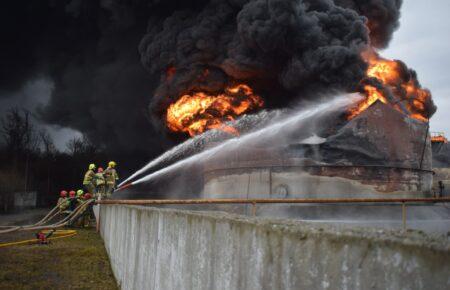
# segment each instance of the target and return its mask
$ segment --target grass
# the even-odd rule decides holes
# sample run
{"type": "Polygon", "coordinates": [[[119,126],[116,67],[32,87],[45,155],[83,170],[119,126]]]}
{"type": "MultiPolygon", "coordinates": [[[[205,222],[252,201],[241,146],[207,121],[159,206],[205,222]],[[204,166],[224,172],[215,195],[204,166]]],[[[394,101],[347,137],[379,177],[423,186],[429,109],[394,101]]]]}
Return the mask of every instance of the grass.
{"type": "MultiPolygon", "coordinates": [[[[0,248],[0,289],[118,289],[108,259],[101,237],[92,229],[78,229],[78,234],[72,237],[55,240],[49,245],[31,245],[15,246],[4,248],[0,248]]],[[[19,240],[23,239],[23,234],[20,234],[18,239],[19,240]]],[[[33,238],[31,233],[26,239],[33,238]]]]}

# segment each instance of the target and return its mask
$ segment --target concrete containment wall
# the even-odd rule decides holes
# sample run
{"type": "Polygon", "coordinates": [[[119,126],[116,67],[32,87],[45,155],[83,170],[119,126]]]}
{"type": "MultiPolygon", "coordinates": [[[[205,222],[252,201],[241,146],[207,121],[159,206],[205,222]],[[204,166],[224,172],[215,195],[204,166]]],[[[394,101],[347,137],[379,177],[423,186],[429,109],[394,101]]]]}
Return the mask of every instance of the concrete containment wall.
{"type": "Polygon", "coordinates": [[[103,205],[101,209],[101,231],[115,276],[122,289],[404,289],[450,289],[450,264],[449,243],[447,238],[433,238],[414,232],[404,234],[374,230],[337,230],[332,228],[307,225],[299,222],[250,218],[222,213],[211,213],[112,205],[103,205]]]}

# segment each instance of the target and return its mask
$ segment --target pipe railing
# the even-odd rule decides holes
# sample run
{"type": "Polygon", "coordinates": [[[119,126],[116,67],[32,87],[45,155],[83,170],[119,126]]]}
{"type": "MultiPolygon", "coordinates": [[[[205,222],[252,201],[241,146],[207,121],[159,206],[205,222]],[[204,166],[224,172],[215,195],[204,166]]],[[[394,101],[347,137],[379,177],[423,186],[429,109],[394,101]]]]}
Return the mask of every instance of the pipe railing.
{"type": "Polygon", "coordinates": [[[304,199],[300,198],[290,199],[281,199],[277,198],[271,199],[268,198],[264,199],[260,198],[252,199],[236,199],[238,198],[230,199],[159,199],[137,200],[120,200],[108,199],[97,201],[98,204],[113,205],[171,205],[202,204],[329,204],[333,203],[337,204],[342,203],[418,203],[429,203],[450,202],[450,197],[443,197],[439,198],[328,198],[310,199],[312,198],[304,199]]]}
{"type": "Polygon", "coordinates": [[[402,224],[403,230],[406,230],[406,203],[446,203],[450,202],[450,197],[441,197],[439,198],[348,198],[304,199],[300,198],[292,199],[160,199],[138,200],[103,200],[97,201],[98,204],[105,205],[189,205],[212,204],[252,204],[252,215],[256,217],[256,210],[257,204],[346,204],[369,203],[400,203],[402,211],[402,224]]]}

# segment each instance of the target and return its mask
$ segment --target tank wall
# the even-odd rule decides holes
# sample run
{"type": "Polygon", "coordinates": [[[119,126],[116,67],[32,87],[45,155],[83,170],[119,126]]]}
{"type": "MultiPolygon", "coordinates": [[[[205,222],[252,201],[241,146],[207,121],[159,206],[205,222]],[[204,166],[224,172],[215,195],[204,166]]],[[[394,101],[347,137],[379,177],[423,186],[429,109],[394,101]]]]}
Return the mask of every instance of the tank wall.
{"type": "Polygon", "coordinates": [[[307,169],[280,168],[276,169],[269,168],[237,169],[220,170],[206,173],[203,193],[204,197],[219,198],[328,198],[361,197],[378,197],[389,192],[389,196],[395,197],[422,196],[428,195],[431,189],[431,173],[393,169],[358,168],[354,167],[344,168],[315,167],[307,169]]]}

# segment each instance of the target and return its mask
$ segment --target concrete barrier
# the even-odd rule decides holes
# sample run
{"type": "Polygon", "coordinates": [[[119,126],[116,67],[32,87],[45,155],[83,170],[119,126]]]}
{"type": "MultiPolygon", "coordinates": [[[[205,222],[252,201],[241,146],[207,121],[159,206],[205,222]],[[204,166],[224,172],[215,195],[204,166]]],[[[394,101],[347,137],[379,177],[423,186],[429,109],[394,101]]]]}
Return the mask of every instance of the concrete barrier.
{"type": "Polygon", "coordinates": [[[365,229],[337,229],[292,221],[272,220],[233,215],[217,212],[199,212],[131,206],[103,205],[101,209],[101,231],[116,279],[122,289],[405,289],[450,289],[450,249],[448,237],[433,238],[417,232],[400,233],[365,229]]]}

